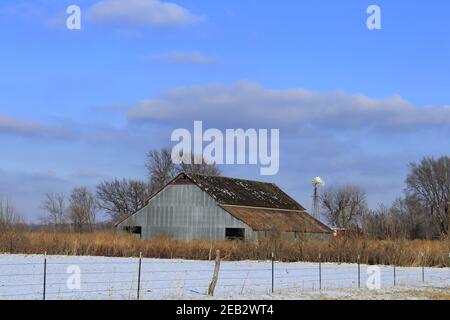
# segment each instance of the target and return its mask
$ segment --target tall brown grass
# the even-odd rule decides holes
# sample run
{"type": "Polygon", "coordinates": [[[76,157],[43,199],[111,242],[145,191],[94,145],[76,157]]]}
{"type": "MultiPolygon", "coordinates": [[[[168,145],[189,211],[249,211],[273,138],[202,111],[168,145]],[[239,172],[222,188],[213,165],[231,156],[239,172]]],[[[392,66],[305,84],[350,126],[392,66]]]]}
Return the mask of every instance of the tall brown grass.
{"type": "Polygon", "coordinates": [[[67,233],[8,231],[0,234],[0,252],[18,254],[40,254],[45,253],[59,255],[80,255],[122,257],[138,256],[141,251],[144,257],[155,258],[174,258],[198,260],[208,260],[211,251],[220,250],[223,260],[265,260],[270,259],[271,253],[275,252],[277,260],[289,262],[299,261],[316,262],[320,259],[325,262],[352,263],[357,262],[357,256],[361,255],[361,263],[370,264],[409,266],[422,266],[444,267],[449,265],[449,259],[450,245],[449,241],[403,240],[369,240],[361,238],[351,238],[327,241],[313,240],[298,240],[294,241],[268,240],[254,242],[193,240],[189,241],[176,240],[163,237],[149,240],[142,240],[126,235],[116,234],[112,232],[99,232],[79,234],[75,233],[67,233]]]}

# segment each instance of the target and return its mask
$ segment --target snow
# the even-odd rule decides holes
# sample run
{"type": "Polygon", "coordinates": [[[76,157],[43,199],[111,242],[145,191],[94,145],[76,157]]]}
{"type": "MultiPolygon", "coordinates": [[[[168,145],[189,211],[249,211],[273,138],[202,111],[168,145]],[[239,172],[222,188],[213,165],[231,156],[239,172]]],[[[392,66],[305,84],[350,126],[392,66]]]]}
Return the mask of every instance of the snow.
{"type": "MultiPolygon", "coordinates": [[[[389,266],[380,266],[381,276],[381,289],[375,291],[365,288],[368,275],[366,271],[368,266],[361,265],[361,289],[358,289],[358,266],[353,264],[322,264],[322,289],[319,284],[319,265],[315,263],[275,263],[275,293],[271,294],[271,284],[272,270],[270,261],[257,262],[253,261],[227,262],[222,261],[214,299],[300,299],[345,298],[414,298],[414,292],[450,292],[450,270],[446,268],[425,268],[425,282],[422,282],[422,268],[396,268],[396,284],[394,288],[394,268],[389,266]]],[[[139,262],[138,258],[47,256],[46,299],[136,299],[137,295],[139,262]],[[73,285],[73,270],[79,268],[81,284],[79,290],[67,285],[68,279],[73,285]]],[[[142,259],[140,299],[211,299],[206,294],[214,269],[214,262],[202,261],[142,259]]],[[[34,255],[9,255],[0,255],[0,299],[43,299],[44,265],[44,256],[34,255]]]]}

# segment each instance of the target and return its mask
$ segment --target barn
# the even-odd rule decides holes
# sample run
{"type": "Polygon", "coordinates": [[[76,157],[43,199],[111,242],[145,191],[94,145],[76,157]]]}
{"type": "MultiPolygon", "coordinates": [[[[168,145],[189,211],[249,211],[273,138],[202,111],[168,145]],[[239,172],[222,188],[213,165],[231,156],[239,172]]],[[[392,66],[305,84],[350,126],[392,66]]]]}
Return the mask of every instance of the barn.
{"type": "Polygon", "coordinates": [[[149,198],[146,206],[116,225],[117,231],[130,233],[138,237],[144,239],[162,236],[188,240],[195,239],[224,240],[228,239],[255,240],[276,236],[281,236],[287,239],[293,239],[302,237],[328,239],[332,237],[333,231],[327,226],[310,216],[303,207],[274,184],[262,182],[187,173],[181,173],[159,191],[149,198]]]}

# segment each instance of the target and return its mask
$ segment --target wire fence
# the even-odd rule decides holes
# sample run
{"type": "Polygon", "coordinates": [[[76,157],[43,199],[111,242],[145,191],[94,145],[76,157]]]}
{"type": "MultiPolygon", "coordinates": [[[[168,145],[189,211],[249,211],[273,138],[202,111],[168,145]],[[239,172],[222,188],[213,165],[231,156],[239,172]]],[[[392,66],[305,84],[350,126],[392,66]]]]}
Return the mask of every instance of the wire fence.
{"type": "MultiPolygon", "coordinates": [[[[0,257],[0,300],[11,299],[139,299],[167,299],[201,298],[207,296],[215,268],[215,261],[177,261],[135,258],[123,259],[115,258],[49,257],[45,256],[15,257],[13,262],[4,261],[8,256],[0,257]]],[[[364,290],[373,289],[383,289],[388,290],[398,287],[427,288],[431,287],[450,288],[450,268],[439,268],[384,266],[370,266],[358,264],[312,263],[280,263],[273,257],[271,261],[221,262],[215,294],[223,297],[245,295],[277,294],[318,291],[356,289],[364,290]]]]}

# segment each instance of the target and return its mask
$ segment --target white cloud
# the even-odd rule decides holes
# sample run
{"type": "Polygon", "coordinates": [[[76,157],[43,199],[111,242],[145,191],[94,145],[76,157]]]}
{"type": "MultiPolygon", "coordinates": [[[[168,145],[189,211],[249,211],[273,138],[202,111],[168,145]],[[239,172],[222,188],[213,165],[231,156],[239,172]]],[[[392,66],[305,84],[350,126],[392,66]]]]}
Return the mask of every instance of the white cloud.
{"type": "Polygon", "coordinates": [[[0,134],[9,134],[27,136],[41,137],[58,138],[66,138],[71,136],[71,132],[67,129],[61,128],[48,127],[34,121],[18,119],[13,117],[5,116],[0,115],[0,134]]]}
{"type": "Polygon", "coordinates": [[[231,85],[208,85],[174,89],[167,92],[159,98],[142,101],[128,111],[128,118],[132,121],[164,121],[175,123],[197,120],[207,121],[209,125],[219,125],[255,127],[283,128],[287,129],[302,126],[312,126],[324,130],[369,129],[398,130],[428,128],[450,126],[450,106],[434,107],[417,107],[397,96],[381,99],[374,99],[361,94],[348,94],[341,92],[321,93],[298,88],[279,90],[269,89],[252,82],[241,81],[231,85]]]}
{"type": "Polygon", "coordinates": [[[188,64],[203,65],[207,65],[216,64],[217,60],[200,52],[168,52],[170,53],[165,53],[153,56],[152,59],[167,63],[180,64],[188,64]]]}
{"type": "Polygon", "coordinates": [[[158,0],[101,0],[88,9],[87,16],[90,20],[101,23],[121,23],[137,25],[160,26],[182,26],[196,23],[204,19],[191,13],[186,9],[172,2],[165,2],[158,0]]]}

